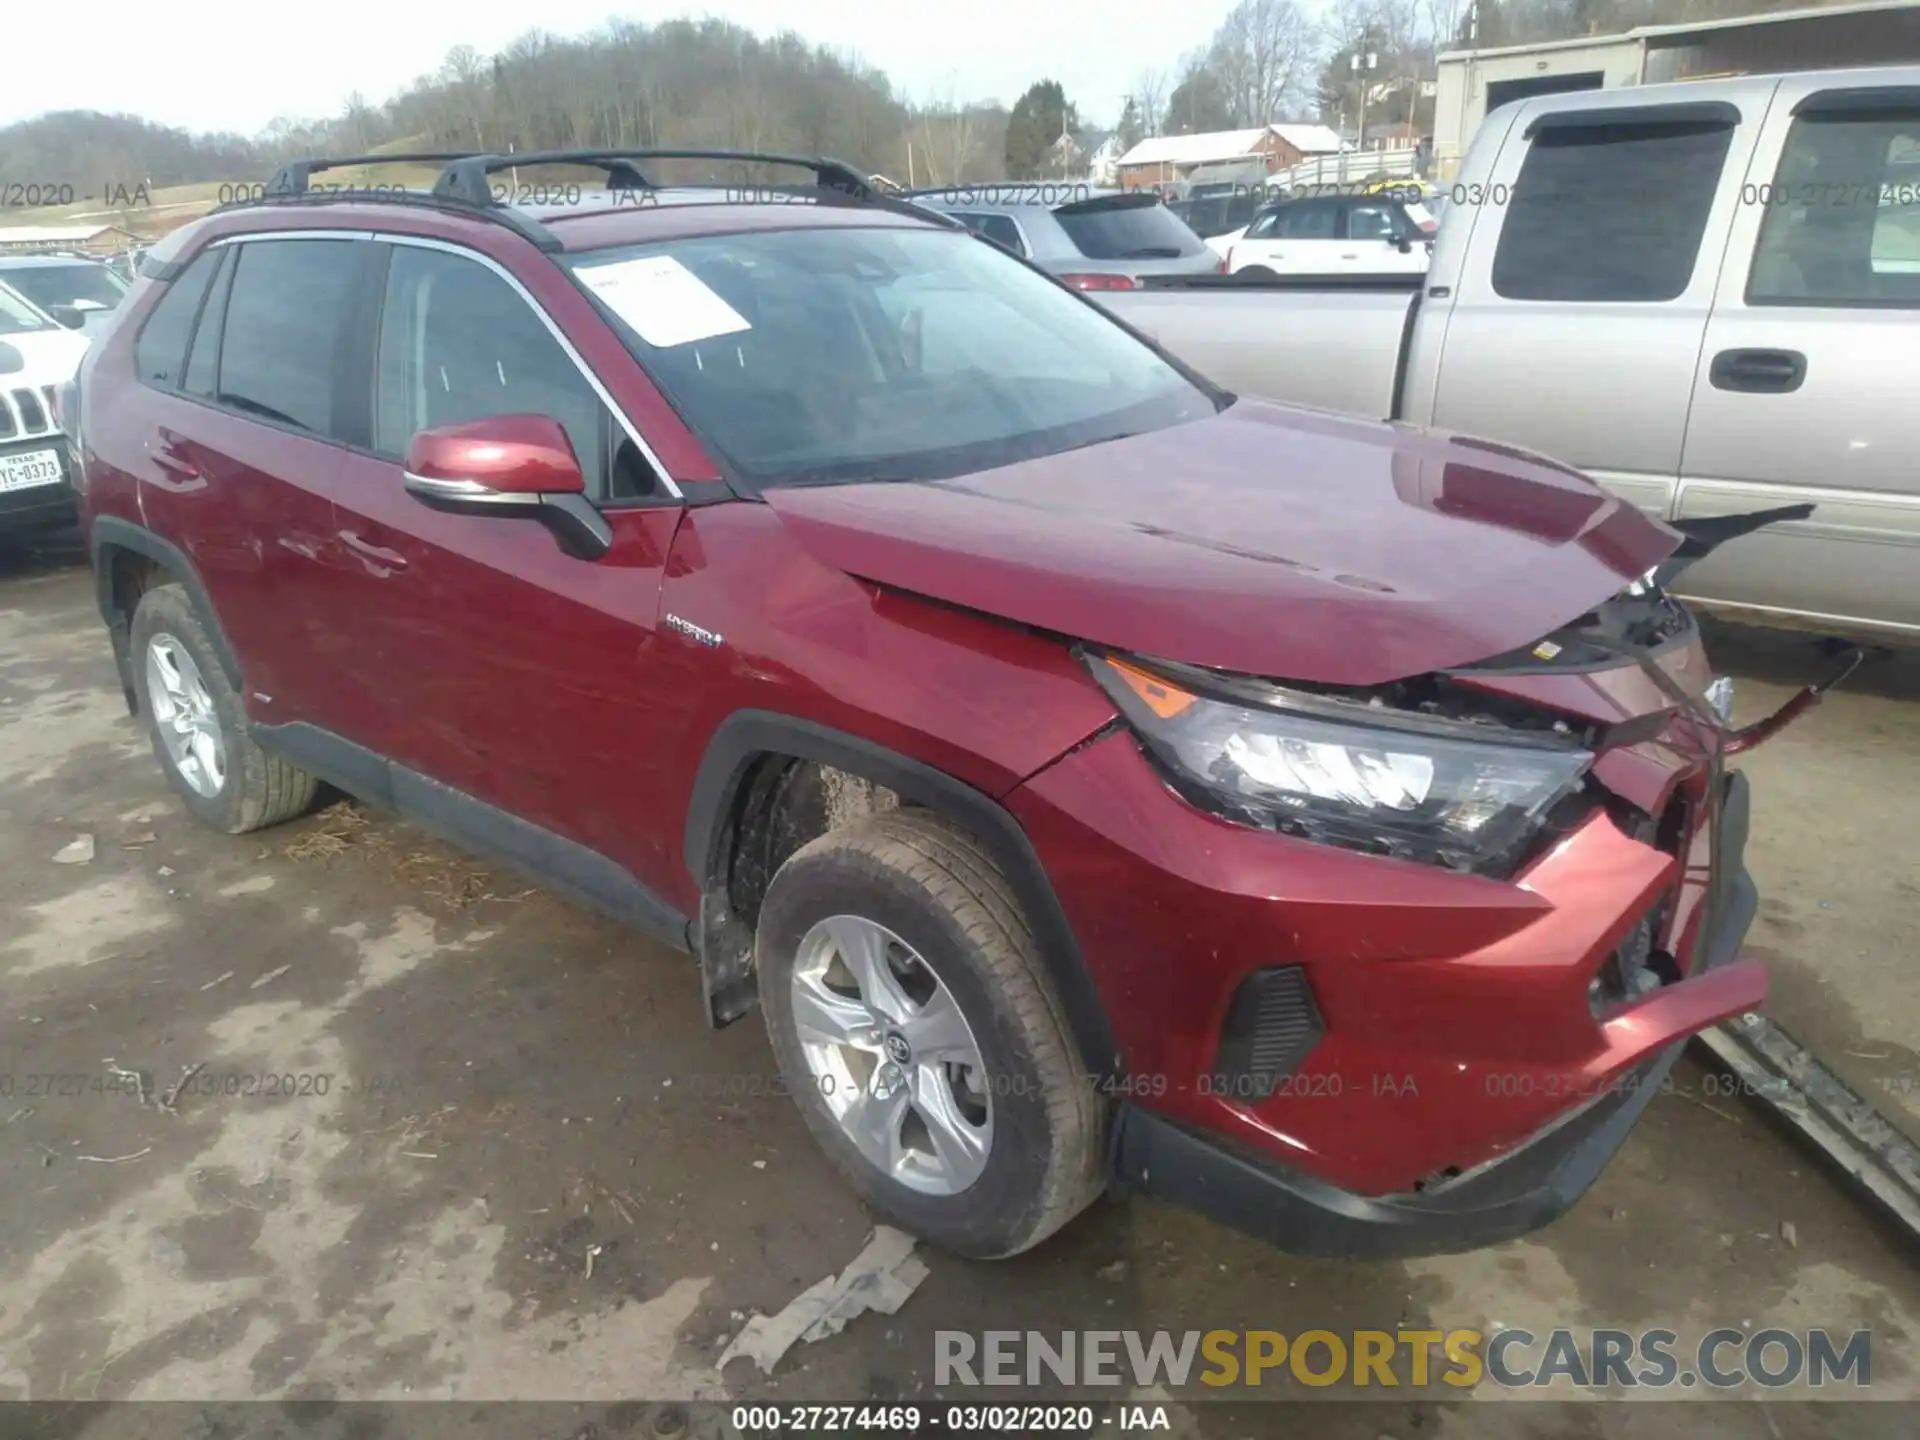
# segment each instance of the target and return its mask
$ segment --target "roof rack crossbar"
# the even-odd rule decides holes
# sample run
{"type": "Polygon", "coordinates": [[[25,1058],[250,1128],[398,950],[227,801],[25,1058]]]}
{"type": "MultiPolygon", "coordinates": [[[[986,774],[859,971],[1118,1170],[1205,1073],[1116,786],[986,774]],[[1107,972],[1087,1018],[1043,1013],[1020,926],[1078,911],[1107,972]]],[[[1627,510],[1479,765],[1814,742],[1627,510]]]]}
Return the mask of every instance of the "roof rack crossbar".
{"type": "MultiPolygon", "coordinates": [[[[554,253],[564,248],[558,236],[535,219],[516,209],[502,206],[479,206],[422,191],[392,191],[379,194],[378,204],[411,206],[464,216],[500,225],[516,233],[543,251],[554,253]]],[[[259,198],[238,200],[215,208],[214,214],[273,207],[302,207],[350,202],[357,197],[327,192],[309,193],[266,194],[259,198]]]]}
{"type": "Polygon", "coordinates": [[[492,173],[521,166],[573,164],[603,168],[609,175],[608,189],[656,188],[631,161],[650,159],[696,159],[789,165],[813,171],[821,188],[835,190],[861,201],[879,201],[882,197],[857,169],[839,160],[776,153],[685,148],[557,150],[464,156],[453,159],[443,170],[434,188],[435,193],[481,205],[494,203],[488,178],[492,173]]]}
{"type": "Polygon", "coordinates": [[[445,164],[465,158],[475,152],[422,152],[342,157],[322,157],[290,162],[280,167],[266,185],[267,196],[297,196],[305,194],[312,174],[331,169],[382,164],[421,163],[445,164]]]}

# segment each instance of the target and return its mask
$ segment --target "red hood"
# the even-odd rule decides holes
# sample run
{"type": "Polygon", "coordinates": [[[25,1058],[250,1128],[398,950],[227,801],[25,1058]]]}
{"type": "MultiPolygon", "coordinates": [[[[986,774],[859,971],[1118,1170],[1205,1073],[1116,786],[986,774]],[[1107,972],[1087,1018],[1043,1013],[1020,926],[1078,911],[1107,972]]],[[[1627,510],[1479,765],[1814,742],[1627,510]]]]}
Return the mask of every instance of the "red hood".
{"type": "Polygon", "coordinates": [[[1245,399],[1205,420],[941,482],[869,483],[767,490],[766,501],[818,559],[859,577],[1067,635],[1160,657],[1268,677],[1362,686],[1472,662],[1519,647],[1572,620],[1663,559],[1678,544],[1675,534],[1563,466],[1488,442],[1245,399]]]}

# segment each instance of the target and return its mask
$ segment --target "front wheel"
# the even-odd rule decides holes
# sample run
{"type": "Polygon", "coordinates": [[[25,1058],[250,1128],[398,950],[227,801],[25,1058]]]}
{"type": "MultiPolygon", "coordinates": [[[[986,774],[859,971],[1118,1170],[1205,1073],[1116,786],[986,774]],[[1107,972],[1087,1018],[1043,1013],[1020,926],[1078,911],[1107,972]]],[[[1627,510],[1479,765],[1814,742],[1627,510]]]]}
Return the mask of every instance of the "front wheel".
{"type": "Polygon", "coordinates": [[[755,940],[761,1005],[780,1068],[811,1131],[843,1174],[883,1219],[958,1254],[984,1259],[1010,1255],[1036,1245],[1090,1203],[1103,1189],[1107,1110],[1081,1064],[1026,919],[1004,875],[971,837],[924,811],[901,810],[866,819],[810,842],[780,867],[763,904],[755,940]]]}

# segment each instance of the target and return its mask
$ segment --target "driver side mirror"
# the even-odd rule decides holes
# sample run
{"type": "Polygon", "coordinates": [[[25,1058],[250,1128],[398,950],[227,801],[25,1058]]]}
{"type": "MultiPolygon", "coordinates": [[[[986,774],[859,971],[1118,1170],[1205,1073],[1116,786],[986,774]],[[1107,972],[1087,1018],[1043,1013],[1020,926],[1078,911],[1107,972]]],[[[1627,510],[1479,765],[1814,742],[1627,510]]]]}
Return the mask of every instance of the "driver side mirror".
{"type": "Polygon", "coordinates": [[[586,498],[583,472],[563,426],[545,415],[513,414],[423,429],[414,435],[406,456],[404,484],[409,494],[431,509],[476,517],[533,519],[545,525],[565,553],[584,560],[596,560],[610,551],[614,535],[606,520],[586,498]]]}
{"type": "Polygon", "coordinates": [[[71,330],[78,330],[84,327],[86,319],[86,313],[76,306],[67,304],[56,304],[47,308],[47,315],[61,326],[71,330]]]}

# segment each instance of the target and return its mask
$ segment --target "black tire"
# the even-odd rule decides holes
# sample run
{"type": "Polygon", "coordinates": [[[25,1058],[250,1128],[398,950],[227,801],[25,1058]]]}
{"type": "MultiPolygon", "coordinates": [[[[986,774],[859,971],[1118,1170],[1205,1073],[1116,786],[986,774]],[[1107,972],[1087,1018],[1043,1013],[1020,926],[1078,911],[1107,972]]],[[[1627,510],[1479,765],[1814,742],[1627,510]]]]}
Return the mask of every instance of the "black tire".
{"type": "Polygon", "coordinates": [[[244,710],[192,601],[179,584],[170,582],[147,590],[138,601],[130,628],[130,657],[140,714],[158,762],[173,789],[198,819],[211,828],[233,835],[248,832],[294,819],[312,807],[319,786],[314,777],[265,751],[253,740],[244,710]],[[156,722],[149,687],[146,659],[150,642],[157,635],[171,635],[191,657],[218,717],[226,759],[223,783],[213,795],[203,795],[189,785],[171,759],[156,722]]]}
{"type": "Polygon", "coordinates": [[[975,840],[927,811],[904,809],[866,818],[814,840],[794,854],[774,876],[759,917],[755,948],[761,1006],[780,1069],[811,1131],[840,1171],[880,1218],[958,1255],[984,1259],[1013,1255],[1041,1242],[1092,1202],[1105,1187],[1108,1107],[1088,1077],[1029,925],[1005,876],[975,840]],[[886,927],[916,950],[956,999],[979,1044],[990,1088],[994,1130],[984,1170],[973,1184],[953,1196],[932,1195],[909,1188],[866,1161],[827,1108],[802,1052],[793,1020],[791,976],[801,940],[817,921],[839,914],[855,914],[886,927]]]}
{"type": "Polygon", "coordinates": [[[1250,279],[1262,281],[1279,279],[1279,273],[1269,267],[1262,265],[1247,265],[1235,273],[1250,279]]]}

